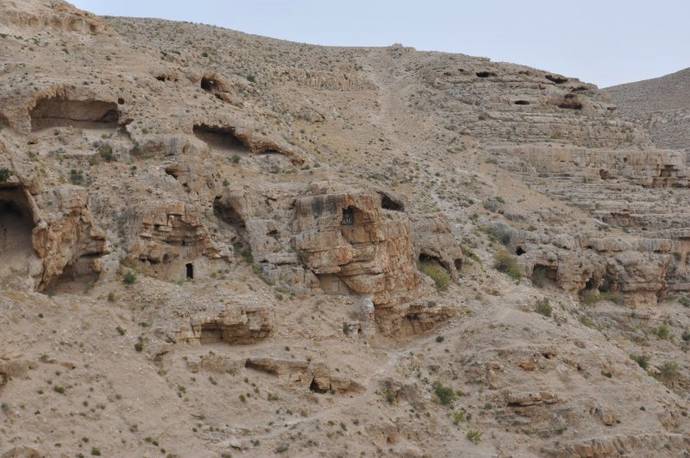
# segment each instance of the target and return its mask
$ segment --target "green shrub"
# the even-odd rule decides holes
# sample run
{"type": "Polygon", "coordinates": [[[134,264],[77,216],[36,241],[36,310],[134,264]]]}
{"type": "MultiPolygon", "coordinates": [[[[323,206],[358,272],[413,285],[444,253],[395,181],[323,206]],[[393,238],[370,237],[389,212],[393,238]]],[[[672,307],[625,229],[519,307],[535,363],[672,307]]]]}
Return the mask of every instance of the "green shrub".
{"type": "Polygon", "coordinates": [[[642,369],[647,370],[649,365],[649,356],[645,355],[630,354],[630,358],[638,364],[642,369]]]}
{"type": "Polygon", "coordinates": [[[671,384],[678,379],[680,374],[679,370],[679,366],[676,362],[668,361],[659,366],[659,372],[656,376],[657,378],[666,384],[671,384]]]}
{"type": "Polygon", "coordinates": [[[682,337],[683,341],[688,342],[690,342],[690,330],[687,330],[683,332],[682,337]]]}
{"type": "Polygon", "coordinates": [[[72,184],[76,185],[80,185],[84,184],[85,180],[83,173],[81,170],[71,169],[70,172],[69,179],[72,184]]]}
{"type": "Polygon", "coordinates": [[[99,146],[97,151],[101,158],[103,158],[106,162],[110,162],[114,160],[113,151],[111,145],[106,143],[104,143],[99,146]]]}
{"type": "Polygon", "coordinates": [[[137,277],[135,272],[130,270],[128,271],[127,271],[123,277],[123,281],[126,285],[130,285],[134,284],[137,280],[137,277]]]}
{"type": "Polygon", "coordinates": [[[469,430],[466,434],[466,438],[471,442],[475,444],[478,444],[481,440],[482,433],[480,431],[474,430],[469,430]]]}
{"type": "Polygon", "coordinates": [[[535,310],[536,312],[546,317],[551,317],[552,315],[552,307],[549,302],[548,298],[543,298],[536,303],[535,310]]]}
{"type": "Polygon", "coordinates": [[[662,340],[667,340],[671,337],[671,333],[669,328],[666,324],[662,324],[654,330],[654,333],[657,337],[658,338],[662,340]]]}
{"type": "Polygon", "coordinates": [[[445,406],[449,406],[457,399],[457,395],[453,389],[448,387],[443,386],[440,382],[435,382],[433,386],[435,394],[441,404],[445,406]]]}
{"type": "Polygon", "coordinates": [[[512,233],[513,231],[511,227],[505,224],[501,223],[497,223],[492,225],[482,227],[482,230],[488,235],[491,240],[499,242],[505,246],[509,245],[512,239],[512,233]]]}
{"type": "Polygon", "coordinates": [[[8,181],[12,173],[9,169],[5,168],[0,168],[0,183],[4,183],[8,181]]]}
{"type": "Polygon", "coordinates": [[[438,290],[442,291],[447,289],[451,279],[450,275],[447,270],[440,265],[436,260],[424,260],[419,262],[419,270],[431,278],[434,282],[438,290]]]}
{"type": "Polygon", "coordinates": [[[522,272],[520,266],[519,266],[515,257],[511,255],[505,250],[501,250],[496,253],[494,260],[494,268],[499,271],[504,273],[516,280],[520,280],[522,277],[522,272]]]}
{"type": "Polygon", "coordinates": [[[452,418],[453,418],[453,422],[456,426],[460,423],[465,421],[465,411],[461,410],[453,413],[452,418]]]}

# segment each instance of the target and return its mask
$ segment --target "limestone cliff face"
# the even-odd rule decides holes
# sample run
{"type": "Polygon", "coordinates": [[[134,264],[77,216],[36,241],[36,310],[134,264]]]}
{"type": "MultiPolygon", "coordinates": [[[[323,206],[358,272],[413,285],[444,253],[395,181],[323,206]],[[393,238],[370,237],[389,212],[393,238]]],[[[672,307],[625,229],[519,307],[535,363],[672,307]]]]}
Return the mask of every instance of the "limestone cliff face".
{"type": "Polygon", "coordinates": [[[572,77],[471,56],[419,51],[398,45],[374,48],[321,47],[264,38],[207,26],[150,19],[98,18],[58,0],[0,1],[0,326],[9,331],[0,333],[0,453],[54,456],[87,454],[109,456],[319,456],[454,456],[458,454],[496,456],[675,456],[687,447],[690,370],[687,362],[690,291],[690,175],[683,151],[655,147],[643,125],[622,118],[605,93],[572,77]]]}

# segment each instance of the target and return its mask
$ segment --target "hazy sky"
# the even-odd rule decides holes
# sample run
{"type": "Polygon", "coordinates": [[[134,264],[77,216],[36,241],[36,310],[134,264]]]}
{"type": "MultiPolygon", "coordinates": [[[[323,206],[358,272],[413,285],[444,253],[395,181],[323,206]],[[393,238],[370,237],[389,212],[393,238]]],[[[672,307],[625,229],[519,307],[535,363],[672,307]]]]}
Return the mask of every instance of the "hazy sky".
{"type": "Polygon", "coordinates": [[[397,0],[193,0],[70,0],[77,6],[101,15],[156,17],[217,25],[249,33],[315,44],[359,46],[386,46],[396,42],[422,50],[437,50],[489,57],[494,60],[519,63],[576,77],[602,87],[664,75],[690,66],[690,0],[477,0],[471,1],[433,0],[419,1],[397,0]]]}

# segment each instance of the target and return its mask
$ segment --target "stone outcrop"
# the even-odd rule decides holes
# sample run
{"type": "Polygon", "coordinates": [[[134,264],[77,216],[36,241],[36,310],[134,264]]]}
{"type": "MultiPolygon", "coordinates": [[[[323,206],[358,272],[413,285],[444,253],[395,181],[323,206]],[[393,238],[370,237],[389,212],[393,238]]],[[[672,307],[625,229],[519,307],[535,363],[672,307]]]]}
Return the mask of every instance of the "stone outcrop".
{"type": "Polygon", "coordinates": [[[142,207],[135,210],[136,215],[128,253],[129,260],[148,273],[163,278],[177,279],[194,278],[194,270],[189,270],[190,266],[199,268],[205,261],[221,258],[219,250],[215,247],[205,226],[197,210],[182,202],[171,201],[158,204],[152,207],[142,207]]]}
{"type": "Polygon", "coordinates": [[[435,260],[445,268],[450,274],[452,278],[457,279],[458,273],[462,267],[463,259],[463,252],[458,242],[451,231],[450,226],[444,214],[440,213],[432,215],[424,215],[415,219],[414,224],[414,246],[417,259],[431,259],[435,260]]]}
{"type": "Polygon", "coordinates": [[[81,277],[92,280],[102,269],[100,257],[109,252],[109,247],[103,230],[96,226],[88,206],[88,195],[86,190],[72,186],[66,186],[36,196],[38,209],[35,217],[38,221],[33,231],[32,237],[34,250],[42,261],[43,266],[38,283],[38,289],[46,289],[63,280],[73,280],[81,277]],[[50,207],[50,212],[46,211],[50,207]]]}
{"type": "Polygon", "coordinates": [[[197,315],[192,318],[188,329],[184,329],[178,332],[177,339],[188,342],[198,342],[202,344],[223,343],[234,345],[238,344],[243,345],[255,343],[269,337],[273,331],[273,315],[270,308],[258,306],[237,306],[233,307],[227,307],[219,313],[197,315]]]}
{"type": "Polygon", "coordinates": [[[246,360],[244,367],[279,377],[285,384],[306,388],[315,393],[324,393],[343,394],[363,392],[365,387],[351,379],[337,375],[324,364],[306,361],[284,360],[265,357],[263,358],[250,358],[246,360]]]}

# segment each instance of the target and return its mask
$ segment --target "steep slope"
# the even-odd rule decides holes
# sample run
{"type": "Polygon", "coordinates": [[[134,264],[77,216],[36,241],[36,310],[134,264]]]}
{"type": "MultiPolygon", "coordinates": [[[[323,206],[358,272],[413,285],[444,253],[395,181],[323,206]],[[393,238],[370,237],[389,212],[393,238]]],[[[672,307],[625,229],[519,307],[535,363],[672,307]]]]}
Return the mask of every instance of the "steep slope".
{"type": "Polygon", "coordinates": [[[423,52],[408,48],[331,48],[291,43],[207,26],[154,20],[94,17],[57,0],[0,3],[0,221],[3,231],[0,277],[0,452],[7,456],[469,456],[682,456],[690,446],[688,341],[690,337],[688,250],[688,176],[682,153],[655,148],[644,129],[619,117],[604,93],[571,77],[470,56],[423,52]]]}
{"type": "Polygon", "coordinates": [[[690,153],[690,86],[690,69],[686,69],[661,77],[607,88],[605,91],[618,106],[621,113],[625,117],[636,121],[648,128],[655,143],[662,147],[679,149],[690,153]]]}

